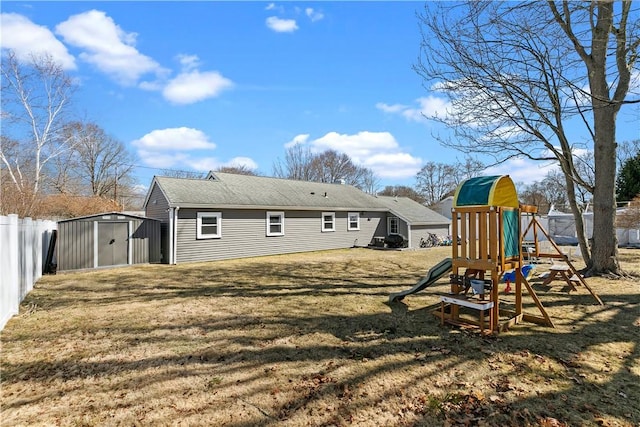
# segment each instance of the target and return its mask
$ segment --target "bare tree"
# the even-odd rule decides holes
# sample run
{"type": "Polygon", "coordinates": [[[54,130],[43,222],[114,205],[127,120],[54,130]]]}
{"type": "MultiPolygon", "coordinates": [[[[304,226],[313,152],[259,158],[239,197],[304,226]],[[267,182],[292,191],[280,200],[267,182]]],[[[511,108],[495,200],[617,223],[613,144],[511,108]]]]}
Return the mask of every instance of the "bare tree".
{"type": "Polygon", "coordinates": [[[310,165],[314,156],[309,148],[303,144],[297,143],[286,149],[284,161],[279,159],[274,163],[273,172],[274,176],[281,178],[309,181],[314,180],[312,171],[310,165]]]}
{"type": "Polygon", "coordinates": [[[205,173],[194,171],[189,171],[170,169],[163,169],[160,174],[162,176],[175,178],[198,179],[203,179],[206,175],[205,173]]]}
{"type": "Polygon", "coordinates": [[[339,153],[334,150],[327,150],[313,156],[310,166],[313,179],[315,181],[331,183],[343,181],[347,184],[357,186],[361,186],[363,175],[366,169],[355,165],[348,155],[344,153],[339,153]]]}
{"type": "Polygon", "coordinates": [[[431,206],[444,198],[455,190],[458,183],[456,179],[457,175],[455,166],[442,163],[432,162],[427,162],[416,175],[416,191],[424,198],[424,202],[427,206],[431,206]]]}
{"type": "Polygon", "coordinates": [[[551,204],[545,194],[545,190],[544,185],[540,182],[534,182],[526,186],[525,184],[519,183],[515,186],[520,188],[518,193],[519,201],[524,204],[529,205],[536,206],[539,213],[546,214],[550,210],[551,204]]]}
{"type": "Polygon", "coordinates": [[[554,1],[532,3],[476,2],[461,4],[428,3],[421,18],[423,33],[421,61],[414,67],[428,87],[438,89],[448,97],[451,105],[445,115],[435,118],[454,130],[455,139],[440,139],[443,143],[467,153],[482,154],[492,157],[497,163],[516,157],[547,161],[557,161],[564,175],[568,199],[576,222],[581,250],[591,273],[621,273],[617,256],[614,195],[616,147],[615,138],[616,115],[623,104],[640,100],[628,100],[631,71],[636,68],[639,42],[637,11],[631,11],[631,1],[562,2],[558,7],[554,1]],[[570,118],[576,118],[594,141],[595,185],[590,184],[575,166],[574,150],[585,146],[572,141],[564,130],[570,118]],[[580,204],[576,200],[576,186],[581,186],[594,194],[594,243],[591,253],[587,243],[580,204]]]}
{"type": "Polygon", "coordinates": [[[379,194],[383,196],[390,196],[407,197],[421,204],[425,204],[425,198],[413,188],[406,186],[399,185],[397,186],[386,186],[379,194]]]}
{"type": "Polygon", "coordinates": [[[218,172],[234,174],[253,176],[258,176],[258,174],[251,169],[244,165],[240,165],[238,166],[223,166],[219,167],[214,171],[218,172]]]}
{"type": "Polygon", "coordinates": [[[640,139],[629,141],[624,141],[619,143],[617,151],[617,170],[619,171],[623,168],[625,163],[630,159],[635,157],[640,154],[640,139]]]}
{"type": "Polygon", "coordinates": [[[587,186],[576,184],[575,188],[577,203],[582,207],[584,207],[592,201],[593,195],[593,190],[595,187],[595,160],[593,151],[586,151],[585,153],[574,155],[574,166],[578,175],[582,177],[583,181],[586,182],[587,186]]]}
{"type": "Polygon", "coordinates": [[[539,213],[547,213],[553,205],[557,210],[564,210],[567,205],[566,189],[564,183],[564,175],[560,172],[550,171],[541,182],[534,182],[528,185],[518,185],[521,189],[519,192],[519,198],[522,203],[538,207],[539,213]]]}
{"type": "Polygon", "coordinates": [[[362,183],[360,189],[370,194],[376,195],[380,185],[380,180],[372,169],[365,168],[363,174],[362,179],[362,183]]]}
{"type": "Polygon", "coordinates": [[[73,121],[65,125],[63,129],[64,138],[72,143],[73,148],[64,156],[60,157],[61,162],[55,162],[56,167],[54,184],[59,191],[67,193],[87,194],[105,198],[118,199],[118,186],[120,191],[134,182],[132,171],[135,160],[124,144],[106,133],[101,127],[94,123],[73,121]]]}
{"type": "Polygon", "coordinates": [[[625,210],[617,215],[616,221],[616,225],[621,228],[633,229],[634,228],[640,228],[640,194],[628,203],[625,210]]]}
{"type": "Polygon", "coordinates": [[[486,167],[482,162],[478,160],[468,156],[466,156],[463,162],[458,162],[454,165],[454,169],[456,186],[465,180],[475,177],[479,176],[486,167]]]}
{"type": "Polygon", "coordinates": [[[28,63],[21,63],[13,51],[3,52],[1,69],[2,79],[1,95],[2,99],[2,109],[3,137],[0,142],[0,160],[16,192],[21,196],[22,204],[17,213],[26,216],[30,214],[41,188],[43,172],[47,163],[72,147],[70,142],[63,137],[62,128],[65,122],[75,85],[58,64],[49,55],[33,56],[28,63]]]}
{"type": "Polygon", "coordinates": [[[300,144],[295,144],[286,150],[284,162],[279,159],[275,162],[273,170],[274,176],[284,178],[309,181],[333,183],[344,180],[346,184],[352,185],[365,191],[373,192],[377,186],[377,180],[374,173],[369,169],[355,164],[347,154],[338,152],[330,149],[320,153],[312,153],[309,148],[300,144]]]}

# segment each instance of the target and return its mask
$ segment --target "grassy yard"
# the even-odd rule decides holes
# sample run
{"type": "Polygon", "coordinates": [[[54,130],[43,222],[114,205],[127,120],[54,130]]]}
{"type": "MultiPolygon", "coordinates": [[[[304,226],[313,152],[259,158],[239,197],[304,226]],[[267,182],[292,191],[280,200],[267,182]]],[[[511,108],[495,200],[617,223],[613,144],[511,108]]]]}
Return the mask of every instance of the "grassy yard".
{"type": "MultiPolygon", "coordinates": [[[[440,325],[430,311],[439,303],[438,293],[448,291],[448,278],[392,307],[387,304],[388,294],[411,287],[432,266],[451,253],[447,247],[404,252],[355,249],[174,266],[152,265],[43,277],[1,334],[1,424],[8,426],[63,425],[360,426],[465,426],[640,426],[640,281],[587,279],[606,305],[599,306],[583,287],[569,295],[559,282],[547,288],[534,278],[533,285],[556,325],[554,329],[525,322],[498,336],[484,337],[473,331],[440,325]]],[[[622,250],[623,267],[640,274],[640,250],[622,250]]],[[[528,295],[524,297],[528,312],[535,309],[528,295]]]]}

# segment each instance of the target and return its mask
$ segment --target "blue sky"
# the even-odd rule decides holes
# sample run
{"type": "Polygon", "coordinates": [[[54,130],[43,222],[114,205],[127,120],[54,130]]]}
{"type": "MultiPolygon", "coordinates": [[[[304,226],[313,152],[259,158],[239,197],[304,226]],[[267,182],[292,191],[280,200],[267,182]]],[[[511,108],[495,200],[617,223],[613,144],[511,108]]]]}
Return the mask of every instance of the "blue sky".
{"type": "MultiPolygon", "coordinates": [[[[32,51],[46,51],[58,59],[81,86],[74,98],[74,108],[79,117],[91,119],[128,146],[137,157],[135,172],[141,184],[148,185],[152,176],[164,169],[207,171],[223,165],[243,165],[270,176],[274,161],[283,157],[287,146],[297,141],[317,151],[331,148],[349,154],[354,161],[375,171],[382,185],[414,185],[416,172],[428,161],[455,163],[463,155],[440,146],[431,135],[444,130],[421,116],[445,110],[446,102],[423,87],[421,79],[411,68],[418,58],[421,38],[416,13],[423,9],[424,2],[122,2],[2,2],[2,47],[14,49],[20,56],[32,51]]],[[[510,174],[516,182],[543,178],[548,169],[522,160],[515,160],[487,172],[510,174]]],[[[619,141],[639,138],[637,107],[619,122],[619,141]]]]}

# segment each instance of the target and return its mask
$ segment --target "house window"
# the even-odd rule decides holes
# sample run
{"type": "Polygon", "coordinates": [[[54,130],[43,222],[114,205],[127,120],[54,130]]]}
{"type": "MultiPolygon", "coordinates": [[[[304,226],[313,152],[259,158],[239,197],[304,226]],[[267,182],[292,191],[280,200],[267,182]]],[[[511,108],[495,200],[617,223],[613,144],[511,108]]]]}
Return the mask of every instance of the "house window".
{"type": "Polygon", "coordinates": [[[266,217],[266,236],[280,236],[284,235],[284,212],[267,212],[266,217]]]}
{"type": "Polygon", "coordinates": [[[355,230],[359,230],[360,228],[360,224],[359,226],[360,220],[360,214],[357,212],[352,212],[348,213],[348,230],[350,231],[355,230]]]}
{"type": "Polygon", "coordinates": [[[335,213],[333,212],[323,212],[322,215],[322,232],[330,232],[335,231],[335,213]]]}
{"type": "Polygon", "coordinates": [[[389,234],[399,234],[399,219],[396,217],[389,217],[388,220],[388,228],[389,234]]]}
{"type": "Polygon", "coordinates": [[[221,238],[222,216],[221,212],[197,212],[197,238],[202,239],[221,238]]]}

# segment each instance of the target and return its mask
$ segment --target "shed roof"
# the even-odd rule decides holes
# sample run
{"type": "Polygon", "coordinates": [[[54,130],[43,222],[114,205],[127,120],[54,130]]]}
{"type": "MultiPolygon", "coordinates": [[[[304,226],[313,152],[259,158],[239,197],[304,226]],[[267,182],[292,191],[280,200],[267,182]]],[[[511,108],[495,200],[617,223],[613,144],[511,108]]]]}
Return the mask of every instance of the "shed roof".
{"type": "Polygon", "coordinates": [[[121,212],[112,211],[112,212],[99,213],[90,215],[59,220],[58,223],[71,221],[84,220],[92,218],[99,218],[105,216],[110,216],[114,215],[118,216],[122,216],[130,218],[149,220],[157,221],[157,219],[149,218],[144,216],[121,212]]]}
{"type": "Polygon", "coordinates": [[[390,211],[403,219],[413,225],[449,224],[450,220],[442,215],[411,199],[406,197],[376,196],[390,211]]]}

